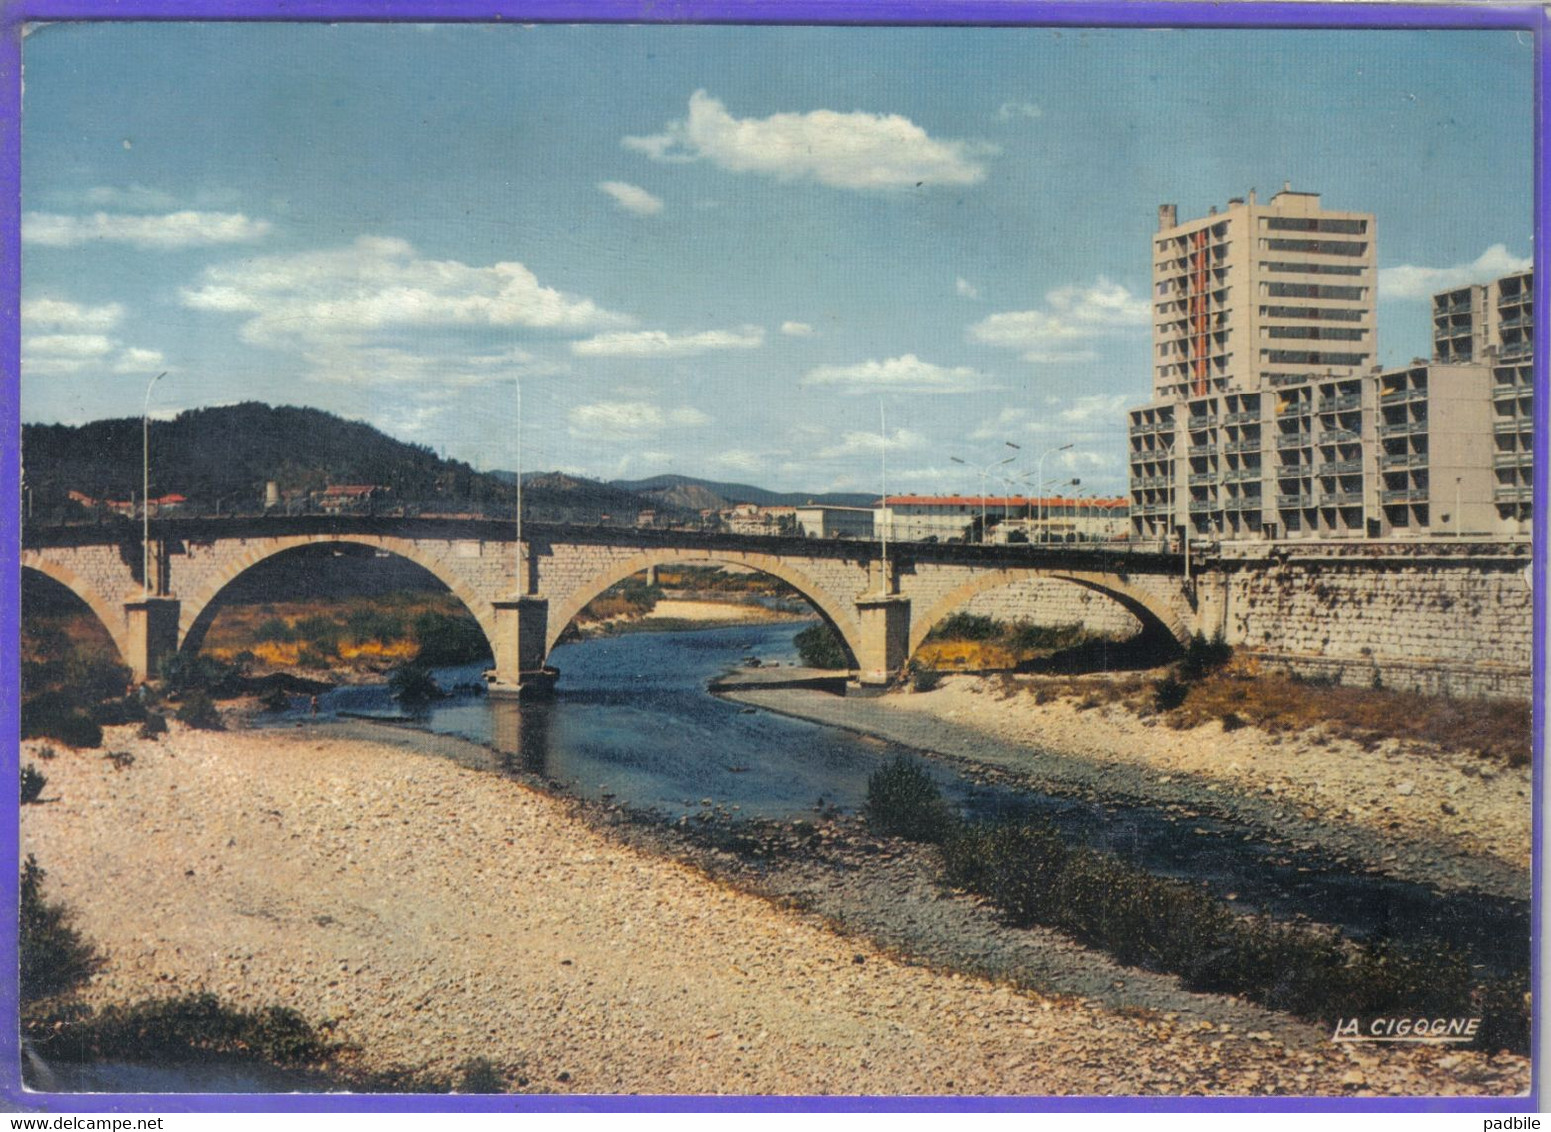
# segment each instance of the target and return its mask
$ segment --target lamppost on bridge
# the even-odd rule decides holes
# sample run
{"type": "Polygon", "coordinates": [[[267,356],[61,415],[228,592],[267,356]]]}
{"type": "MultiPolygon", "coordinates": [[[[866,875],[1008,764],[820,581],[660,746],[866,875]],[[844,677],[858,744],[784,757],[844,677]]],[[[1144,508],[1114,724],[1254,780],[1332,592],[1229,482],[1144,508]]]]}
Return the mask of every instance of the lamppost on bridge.
{"type": "MultiPolygon", "coordinates": [[[[956,456],[949,456],[950,461],[978,471],[981,477],[981,514],[980,541],[983,545],[987,540],[986,526],[987,522],[986,510],[987,506],[987,483],[992,470],[1015,461],[1018,457],[1010,456],[981,466],[972,464],[956,456]]],[[[1020,447],[1010,442],[1003,442],[1007,447],[1016,449],[1020,447]]]]}
{"type": "Polygon", "coordinates": [[[150,582],[149,499],[149,402],[152,390],[156,382],[167,375],[165,371],[151,378],[147,385],[143,408],[142,422],[143,426],[143,476],[141,505],[143,521],[142,541],[143,553],[142,574],[144,599],[149,600],[151,596],[150,582]]]}
{"type": "Polygon", "coordinates": [[[1052,454],[1068,450],[1074,447],[1074,443],[1069,443],[1058,447],[1049,449],[1041,453],[1037,463],[1037,481],[1039,494],[1042,500],[1041,507],[1043,512],[1045,529],[1042,533],[1041,541],[1047,541],[1049,519],[1048,502],[1045,498],[1045,485],[1043,477],[1043,465],[1045,458],[1052,454]]]}

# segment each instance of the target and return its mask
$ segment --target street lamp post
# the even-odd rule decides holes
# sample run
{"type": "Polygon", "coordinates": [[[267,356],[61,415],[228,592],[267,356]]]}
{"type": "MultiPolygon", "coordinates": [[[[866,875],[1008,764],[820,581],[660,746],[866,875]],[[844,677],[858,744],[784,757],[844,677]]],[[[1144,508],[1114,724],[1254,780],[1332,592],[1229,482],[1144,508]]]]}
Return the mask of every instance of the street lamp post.
{"type": "Polygon", "coordinates": [[[142,566],[143,596],[148,601],[151,595],[150,586],[149,496],[149,402],[152,390],[156,382],[166,375],[165,371],[153,377],[148,383],[144,400],[142,421],[143,427],[143,464],[142,505],[143,529],[142,534],[143,562],[142,566]]]}
{"type": "Polygon", "coordinates": [[[1043,475],[1043,465],[1045,458],[1052,454],[1068,450],[1075,446],[1072,442],[1059,447],[1049,449],[1041,454],[1037,463],[1037,478],[1038,488],[1041,498],[1041,508],[1044,520],[1045,529],[1042,533],[1041,541],[1047,541],[1049,517],[1048,501],[1044,500],[1045,489],[1043,475]]]}
{"type": "MultiPolygon", "coordinates": [[[[981,502],[981,517],[980,540],[982,544],[986,542],[987,504],[987,484],[991,470],[1013,462],[1017,458],[1012,456],[981,466],[973,465],[962,459],[955,456],[949,456],[950,461],[963,465],[979,472],[982,481],[981,502]]],[[[1009,442],[1005,442],[1008,447],[1019,447],[1009,442]]]]}

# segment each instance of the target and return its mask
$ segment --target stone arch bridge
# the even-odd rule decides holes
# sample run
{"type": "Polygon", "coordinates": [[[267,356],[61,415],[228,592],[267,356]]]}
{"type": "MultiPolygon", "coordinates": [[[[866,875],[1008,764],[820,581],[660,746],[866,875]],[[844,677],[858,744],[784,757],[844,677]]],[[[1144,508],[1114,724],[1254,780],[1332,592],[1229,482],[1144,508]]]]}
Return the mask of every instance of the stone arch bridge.
{"type": "Polygon", "coordinates": [[[231,584],[261,562],[300,548],[341,543],[404,557],[427,570],[461,600],[481,626],[495,659],[490,691],[499,694],[543,686],[553,676],[544,663],[563,630],[584,606],[610,586],[644,569],[672,563],[749,567],[785,581],[808,600],[844,643],[856,678],[864,684],[885,684],[895,678],[934,625],[986,591],[1038,577],[1066,581],[1117,601],[1151,632],[1184,641],[1202,626],[1202,611],[1177,555],[1064,547],[896,544],[883,561],[877,543],[633,529],[527,524],[520,547],[512,523],[477,519],[307,516],[295,518],[171,519],[151,524],[150,578],[142,578],[144,554],[139,529],[129,524],[35,528],[24,533],[21,565],[65,585],[100,618],[137,680],[150,677],[168,653],[197,651],[231,584]]]}

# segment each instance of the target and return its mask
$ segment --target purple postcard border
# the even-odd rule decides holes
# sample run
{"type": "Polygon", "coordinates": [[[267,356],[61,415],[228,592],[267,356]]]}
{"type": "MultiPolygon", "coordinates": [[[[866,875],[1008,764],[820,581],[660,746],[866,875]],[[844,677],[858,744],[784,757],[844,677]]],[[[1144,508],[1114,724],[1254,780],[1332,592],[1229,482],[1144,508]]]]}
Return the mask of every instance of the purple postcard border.
{"type": "MultiPolygon", "coordinates": [[[[0,313],[0,435],[8,457],[0,463],[0,636],[0,721],[14,742],[19,730],[20,471],[19,379],[21,54],[22,29],[28,22],[81,20],[588,22],[659,24],[847,24],[877,26],[1113,26],[1395,29],[1522,29],[1536,35],[1535,261],[1540,275],[1542,235],[1551,228],[1546,179],[1546,96],[1551,69],[1545,46],[1551,13],[1533,6],[1408,5],[1381,3],[1217,3],[1183,0],[688,0],[664,6],[637,0],[406,0],[0,0],[0,313]]],[[[1513,1098],[1165,1097],[870,1097],[522,1096],[274,1094],[59,1094],[24,1091],[21,1083],[18,1004],[9,978],[0,987],[0,1104],[43,1112],[764,1112],[1218,1111],[1223,1112],[1532,1112],[1538,1109],[1545,1006],[1537,992],[1530,1094],[1513,1098]]],[[[1534,709],[1533,797],[1543,798],[1547,571],[1546,504],[1551,461],[1536,460],[1534,483],[1534,709]]],[[[0,772],[0,917],[13,926],[18,916],[19,790],[15,760],[0,772]]],[[[1533,826],[1532,987],[1542,986],[1543,815],[1537,805],[1533,826]]],[[[1536,351],[1535,450],[1551,452],[1551,388],[1547,385],[1548,351],[1536,351]]],[[[17,970],[16,932],[0,929],[0,970],[17,970]]],[[[1535,288],[1536,325],[1551,326],[1551,291],[1535,288]]]]}

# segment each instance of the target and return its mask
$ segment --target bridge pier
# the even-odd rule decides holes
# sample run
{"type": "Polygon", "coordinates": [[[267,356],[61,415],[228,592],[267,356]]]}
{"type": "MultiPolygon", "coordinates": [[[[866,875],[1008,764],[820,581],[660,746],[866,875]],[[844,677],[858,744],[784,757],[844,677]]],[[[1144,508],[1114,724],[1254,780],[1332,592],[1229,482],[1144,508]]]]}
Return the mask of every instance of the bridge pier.
{"type": "Polygon", "coordinates": [[[552,691],[557,673],[544,665],[548,610],[548,599],[530,595],[494,601],[495,621],[492,643],[495,665],[488,682],[488,693],[494,697],[529,697],[545,695],[552,691]]]}
{"type": "Polygon", "coordinates": [[[887,686],[902,670],[909,656],[910,599],[899,594],[874,593],[861,595],[855,600],[860,627],[857,680],[864,686],[887,686]]]}
{"type": "Polygon", "coordinates": [[[137,683],[157,678],[161,659],[177,651],[180,606],[179,600],[167,598],[148,598],[124,603],[126,628],[124,657],[137,683]]]}

